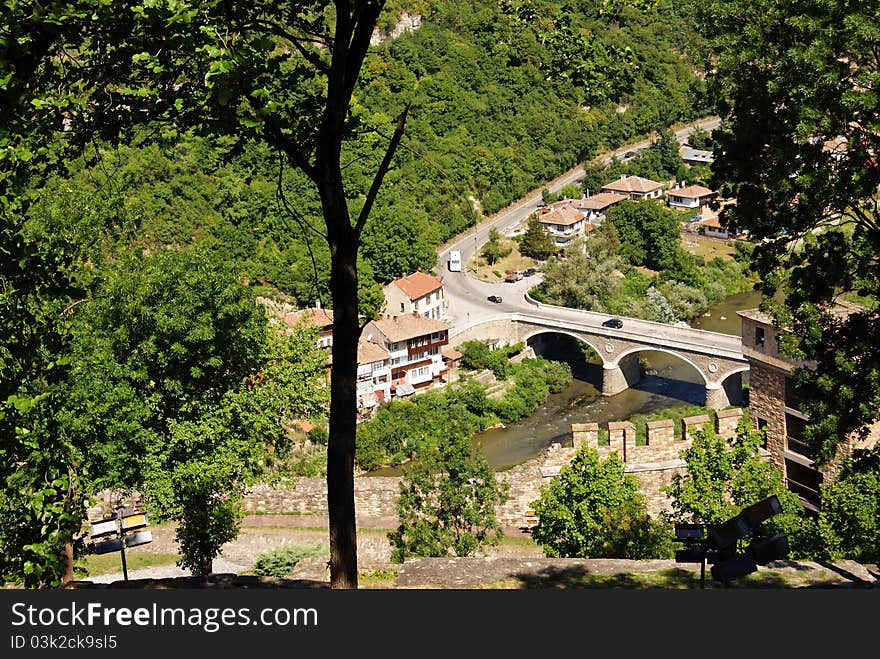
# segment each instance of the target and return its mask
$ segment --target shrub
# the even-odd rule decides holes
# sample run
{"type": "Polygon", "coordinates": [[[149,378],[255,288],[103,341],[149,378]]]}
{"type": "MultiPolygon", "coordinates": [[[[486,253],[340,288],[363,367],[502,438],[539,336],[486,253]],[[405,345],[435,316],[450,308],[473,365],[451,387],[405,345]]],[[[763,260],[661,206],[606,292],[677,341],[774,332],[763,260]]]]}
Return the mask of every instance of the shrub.
{"type": "Polygon", "coordinates": [[[283,577],[289,574],[298,562],[308,557],[320,555],[327,552],[326,548],[321,544],[310,546],[302,546],[298,545],[281,547],[271,549],[258,555],[254,565],[254,573],[260,576],[283,577]]]}

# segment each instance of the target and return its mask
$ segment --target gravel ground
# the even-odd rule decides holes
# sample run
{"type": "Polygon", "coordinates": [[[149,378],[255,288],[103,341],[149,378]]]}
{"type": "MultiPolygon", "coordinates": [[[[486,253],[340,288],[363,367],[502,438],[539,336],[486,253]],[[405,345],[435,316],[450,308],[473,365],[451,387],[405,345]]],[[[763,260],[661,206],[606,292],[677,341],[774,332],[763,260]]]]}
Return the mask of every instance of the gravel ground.
{"type": "MultiPolygon", "coordinates": [[[[486,551],[483,556],[471,558],[411,559],[401,565],[390,562],[391,547],[385,535],[394,522],[383,520],[359,520],[358,547],[358,566],[361,571],[381,570],[398,573],[393,588],[430,588],[541,587],[542,581],[551,580],[556,588],[563,582],[577,588],[578,581],[589,575],[619,575],[624,581],[629,573],[675,569],[694,572],[698,579],[699,567],[670,561],[635,561],[600,559],[547,559],[539,548],[526,543],[509,543],[486,551]]],[[[261,516],[246,517],[240,537],[223,547],[222,553],[214,562],[214,573],[230,576],[250,574],[258,554],[272,548],[287,545],[328,545],[326,519],[310,516],[261,516]]],[[[793,587],[880,587],[880,567],[847,561],[825,562],[781,561],[759,570],[771,571],[793,587]]],[[[290,577],[306,588],[329,584],[328,552],[299,562],[290,577]]],[[[166,527],[154,527],[152,543],[130,550],[129,555],[140,553],[176,554],[173,529],[166,527]]],[[[191,576],[189,572],[171,564],[129,571],[129,580],[165,580],[191,576]]],[[[88,587],[85,583],[106,584],[124,581],[122,572],[83,579],[82,587],[88,587]]],[[[507,529],[511,535],[524,535],[517,530],[507,529]]]]}

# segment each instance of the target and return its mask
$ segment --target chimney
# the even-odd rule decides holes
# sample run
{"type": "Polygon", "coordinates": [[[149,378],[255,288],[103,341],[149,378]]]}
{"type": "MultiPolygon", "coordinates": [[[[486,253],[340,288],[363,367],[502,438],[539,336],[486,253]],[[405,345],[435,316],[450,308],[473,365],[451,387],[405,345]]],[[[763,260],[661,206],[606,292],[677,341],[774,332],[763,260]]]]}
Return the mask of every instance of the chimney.
{"type": "Polygon", "coordinates": [[[315,302],[315,309],[320,309],[321,307],[321,303],[320,299],[317,299],[315,302]]]}

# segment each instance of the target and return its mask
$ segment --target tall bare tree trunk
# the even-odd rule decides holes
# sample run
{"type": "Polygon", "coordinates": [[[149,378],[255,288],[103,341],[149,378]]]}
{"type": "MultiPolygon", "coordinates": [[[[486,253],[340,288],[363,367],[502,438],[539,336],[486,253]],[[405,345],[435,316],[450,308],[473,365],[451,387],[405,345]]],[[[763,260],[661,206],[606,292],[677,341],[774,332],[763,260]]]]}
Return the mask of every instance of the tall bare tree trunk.
{"type": "Polygon", "coordinates": [[[350,226],[346,212],[344,225],[328,233],[331,255],[331,288],[333,299],[333,332],[332,357],[327,476],[330,547],[330,575],[332,588],[358,588],[357,550],[354,493],[354,465],[356,426],[356,391],[357,345],[360,331],[358,313],[357,243],[350,226]]]}

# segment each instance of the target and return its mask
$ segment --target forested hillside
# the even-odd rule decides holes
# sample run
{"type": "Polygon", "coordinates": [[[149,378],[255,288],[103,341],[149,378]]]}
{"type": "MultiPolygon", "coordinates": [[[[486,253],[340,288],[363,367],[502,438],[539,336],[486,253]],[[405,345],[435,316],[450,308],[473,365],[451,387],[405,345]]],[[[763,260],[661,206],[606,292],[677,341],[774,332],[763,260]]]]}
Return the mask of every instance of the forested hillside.
{"type": "MultiPolygon", "coordinates": [[[[365,232],[360,276],[364,287],[435,265],[435,246],[474,223],[478,213],[491,213],[604,148],[677,121],[690,120],[708,113],[695,63],[701,45],[686,10],[666,0],[642,9],[597,2],[498,3],[485,1],[401,2],[389,8],[382,26],[392,28],[402,9],[423,16],[418,28],[378,44],[365,65],[356,96],[361,139],[348,146],[347,188],[356,207],[369,182],[398,112],[410,103],[406,134],[365,232]]],[[[306,225],[321,229],[320,208],[311,186],[297,173],[279,170],[276,155],[247,144],[208,141],[155,128],[149,139],[114,151],[97,146],[89,159],[71,164],[70,176],[34,193],[40,200],[33,213],[38,225],[53,217],[86,227],[99,224],[93,214],[113,209],[122,230],[103,242],[105,256],[125,246],[153,249],[196,242],[235,268],[247,282],[275,287],[305,306],[319,298],[328,305],[329,256],[324,240],[306,225]]]]}

